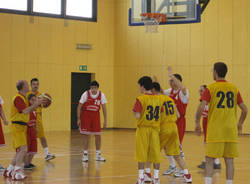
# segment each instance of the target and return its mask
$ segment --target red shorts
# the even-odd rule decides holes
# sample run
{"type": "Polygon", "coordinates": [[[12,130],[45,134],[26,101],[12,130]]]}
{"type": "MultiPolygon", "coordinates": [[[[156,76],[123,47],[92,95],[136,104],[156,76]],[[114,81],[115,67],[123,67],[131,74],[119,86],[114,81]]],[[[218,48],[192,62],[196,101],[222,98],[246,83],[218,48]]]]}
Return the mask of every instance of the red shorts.
{"type": "Polygon", "coordinates": [[[184,136],[186,128],[186,121],[185,117],[180,117],[182,118],[177,119],[176,123],[177,125],[179,136],[180,143],[181,145],[184,137],[184,136]]]}
{"type": "Polygon", "coordinates": [[[207,130],[207,118],[203,118],[203,130],[204,138],[204,142],[206,142],[207,130]]]}
{"type": "Polygon", "coordinates": [[[101,133],[100,115],[99,111],[82,111],[81,116],[81,126],[79,128],[81,134],[89,135],[91,134],[96,135],[100,135],[101,133]]]}
{"type": "Polygon", "coordinates": [[[37,140],[36,131],[35,127],[28,127],[27,130],[27,145],[28,149],[27,153],[32,154],[38,153],[37,152],[37,140]]]}
{"type": "Polygon", "coordinates": [[[2,127],[1,120],[0,123],[0,147],[5,145],[5,141],[3,132],[2,127]]]}

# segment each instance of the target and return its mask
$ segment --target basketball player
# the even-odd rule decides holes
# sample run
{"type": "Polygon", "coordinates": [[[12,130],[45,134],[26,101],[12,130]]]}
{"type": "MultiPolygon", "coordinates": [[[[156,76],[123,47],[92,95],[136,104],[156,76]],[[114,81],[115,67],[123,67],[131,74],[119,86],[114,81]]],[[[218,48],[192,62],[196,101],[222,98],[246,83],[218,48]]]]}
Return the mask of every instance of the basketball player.
{"type": "Polygon", "coordinates": [[[213,77],[216,82],[208,86],[201,98],[201,102],[197,110],[195,122],[196,126],[195,130],[198,135],[202,134],[201,133],[200,119],[203,111],[207,103],[209,105],[208,116],[206,155],[205,182],[207,184],[212,184],[212,179],[214,159],[224,157],[225,162],[226,166],[226,174],[227,184],[232,184],[234,176],[234,158],[238,156],[238,142],[237,144],[238,134],[242,134],[242,127],[247,115],[248,110],[242,99],[239,91],[236,86],[226,81],[225,79],[227,72],[227,64],[220,62],[214,63],[213,73],[213,77]],[[237,104],[241,110],[241,115],[239,119],[237,125],[237,104]]]}
{"type": "MultiPolygon", "coordinates": [[[[51,154],[48,147],[47,140],[45,137],[43,124],[42,117],[42,107],[38,107],[36,110],[37,114],[37,130],[38,128],[37,134],[37,138],[39,138],[42,146],[44,150],[45,154],[45,160],[47,161],[51,160],[55,158],[55,155],[51,154]]],[[[33,94],[37,96],[38,97],[41,93],[37,90],[39,90],[39,80],[37,78],[33,78],[30,83],[31,87],[31,91],[28,92],[27,97],[29,94],[33,94]]]]}
{"type": "MultiPolygon", "coordinates": [[[[6,126],[8,125],[8,121],[6,119],[4,111],[2,106],[4,103],[3,99],[2,99],[0,95],[0,147],[5,146],[5,141],[3,132],[2,127],[1,120],[2,118],[3,122],[6,126]]],[[[5,167],[4,169],[0,164],[0,171],[4,171],[5,167]]]]}
{"type": "Polygon", "coordinates": [[[26,95],[29,90],[29,86],[27,81],[23,80],[19,80],[16,85],[18,92],[19,93],[14,96],[13,101],[11,107],[11,132],[13,144],[14,149],[16,150],[16,154],[14,158],[9,166],[4,172],[4,176],[7,177],[12,177],[12,179],[17,180],[21,180],[26,178],[22,171],[22,166],[24,158],[27,152],[27,123],[29,122],[29,118],[30,112],[34,111],[37,107],[43,103],[43,100],[39,99],[32,105],[30,106],[29,107],[28,102],[26,99],[26,95]]]}
{"type": "MultiPolygon", "coordinates": [[[[24,169],[29,170],[27,169],[32,169],[36,167],[35,165],[31,163],[34,156],[37,152],[37,144],[36,127],[37,122],[36,115],[36,110],[30,112],[30,120],[27,124],[27,144],[28,150],[25,158],[25,162],[24,169]]],[[[34,104],[36,100],[36,96],[34,94],[30,94],[28,97],[29,106],[34,104]]]]}
{"type": "MultiPolygon", "coordinates": [[[[202,114],[203,120],[203,126],[204,142],[205,147],[206,145],[206,140],[207,130],[207,126],[208,110],[208,105],[206,105],[204,110],[202,114]]],[[[213,161],[215,161],[214,165],[214,169],[221,169],[221,165],[219,159],[217,158],[213,161]]],[[[206,88],[206,85],[202,85],[201,87],[200,85],[199,92],[201,98],[206,88]]],[[[205,169],[205,161],[203,161],[199,166],[198,164],[198,168],[205,169]]]]}
{"type": "Polygon", "coordinates": [[[99,89],[99,83],[96,81],[92,81],[90,85],[90,90],[84,92],[81,97],[77,110],[77,122],[79,127],[80,133],[84,135],[83,136],[84,152],[82,160],[84,162],[88,162],[88,156],[89,138],[90,134],[95,136],[96,154],[96,161],[105,161],[105,158],[102,157],[101,152],[101,132],[100,113],[99,113],[101,106],[102,108],[104,119],[104,123],[103,127],[106,128],[107,124],[107,114],[106,105],[107,101],[105,95],[99,89]]]}
{"type": "Polygon", "coordinates": [[[159,95],[153,95],[151,91],[152,87],[152,80],[149,76],[145,76],[140,78],[138,82],[139,86],[139,89],[142,94],[141,96],[137,97],[136,102],[133,109],[134,114],[136,118],[136,161],[138,162],[139,176],[136,184],[144,184],[144,168],[146,163],[149,162],[153,163],[154,167],[154,175],[153,184],[160,184],[159,175],[159,171],[161,159],[160,152],[160,143],[159,136],[161,117],[161,108],[163,104],[159,95]]]}

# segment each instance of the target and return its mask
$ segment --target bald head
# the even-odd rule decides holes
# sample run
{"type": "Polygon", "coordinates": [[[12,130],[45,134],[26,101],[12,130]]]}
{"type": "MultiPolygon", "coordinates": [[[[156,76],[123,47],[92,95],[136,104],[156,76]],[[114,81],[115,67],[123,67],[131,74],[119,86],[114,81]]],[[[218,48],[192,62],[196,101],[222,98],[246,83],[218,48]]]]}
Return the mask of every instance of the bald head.
{"type": "Polygon", "coordinates": [[[18,91],[26,94],[29,90],[29,86],[27,81],[25,80],[19,80],[18,82],[17,80],[16,86],[18,91]]]}

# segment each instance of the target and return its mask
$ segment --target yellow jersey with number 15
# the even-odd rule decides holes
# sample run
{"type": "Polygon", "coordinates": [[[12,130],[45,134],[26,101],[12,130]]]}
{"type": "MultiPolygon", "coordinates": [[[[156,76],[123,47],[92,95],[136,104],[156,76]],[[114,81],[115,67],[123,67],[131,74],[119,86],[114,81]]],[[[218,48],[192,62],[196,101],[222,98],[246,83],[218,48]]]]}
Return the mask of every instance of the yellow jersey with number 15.
{"type": "Polygon", "coordinates": [[[207,101],[209,105],[208,114],[207,137],[207,142],[237,142],[238,137],[237,120],[237,104],[241,104],[243,102],[239,91],[236,86],[226,81],[222,80],[223,81],[218,81],[208,86],[201,99],[207,101]]]}
{"type": "Polygon", "coordinates": [[[162,118],[161,123],[176,123],[177,120],[176,109],[175,103],[173,99],[168,96],[164,95],[159,95],[161,98],[163,106],[162,118]]]}

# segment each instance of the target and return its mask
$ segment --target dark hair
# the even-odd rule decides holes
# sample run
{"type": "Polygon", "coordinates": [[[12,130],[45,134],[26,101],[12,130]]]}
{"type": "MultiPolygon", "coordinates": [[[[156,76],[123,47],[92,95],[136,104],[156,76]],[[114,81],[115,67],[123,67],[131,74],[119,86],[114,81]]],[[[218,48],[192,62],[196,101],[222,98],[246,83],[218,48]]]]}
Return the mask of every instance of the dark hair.
{"type": "Polygon", "coordinates": [[[152,79],[151,78],[147,76],[145,76],[141,77],[138,81],[138,83],[141,87],[142,86],[147,90],[151,90],[153,86],[152,83],[152,79]]]}
{"type": "Polygon", "coordinates": [[[22,90],[25,83],[24,81],[21,81],[17,82],[17,83],[16,87],[18,91],[22,90]]]}
{"type": "Polygon", "coordinates": [[[37,96],[33,94],[29,94],[31,95],[28,95],[28,100],[30,100],[34,97],[35,97],[37,96]]]}
{"type": "Polygon", "coordinates": [[[218,75],[218,77],[224,78],[226,76],[228,69],[227,70],[227,65],[225,63],[221,62],[218,62],[214,64],[214,72],[215,70],[218,75]]]}
{"type": "Polygon", "coordinates": [[[152,88],[156,90],[158,92],[162,91],[161,90],[161,87],[159,83],[157,82],[153,82],[152,84],[152,88]]]}
{"type": "Polygon", "coordinates": [[[92,81],[90,85],[91,86],[97,86],[95,87],[99,88],[99,83],[96,81],[92,81]]]}
{"type": "Polygon", "coordinates": [[[173,74],[175,77],[176,78],[182,82],[182,76],[181,75],[176,73],[177,74],[173,74]]]}
{"type": "Polygon", "coordinates": [[[206,89],[207,87],[207,85],[205,84],[201,86],[206,89]]]}
{"type": "Polygon", "coordinates": [[[38,82],[40,81],[36,78],[32,78],[34,79],[31,79],[30,84],[32,84],[34,82],[38,82]]]}

